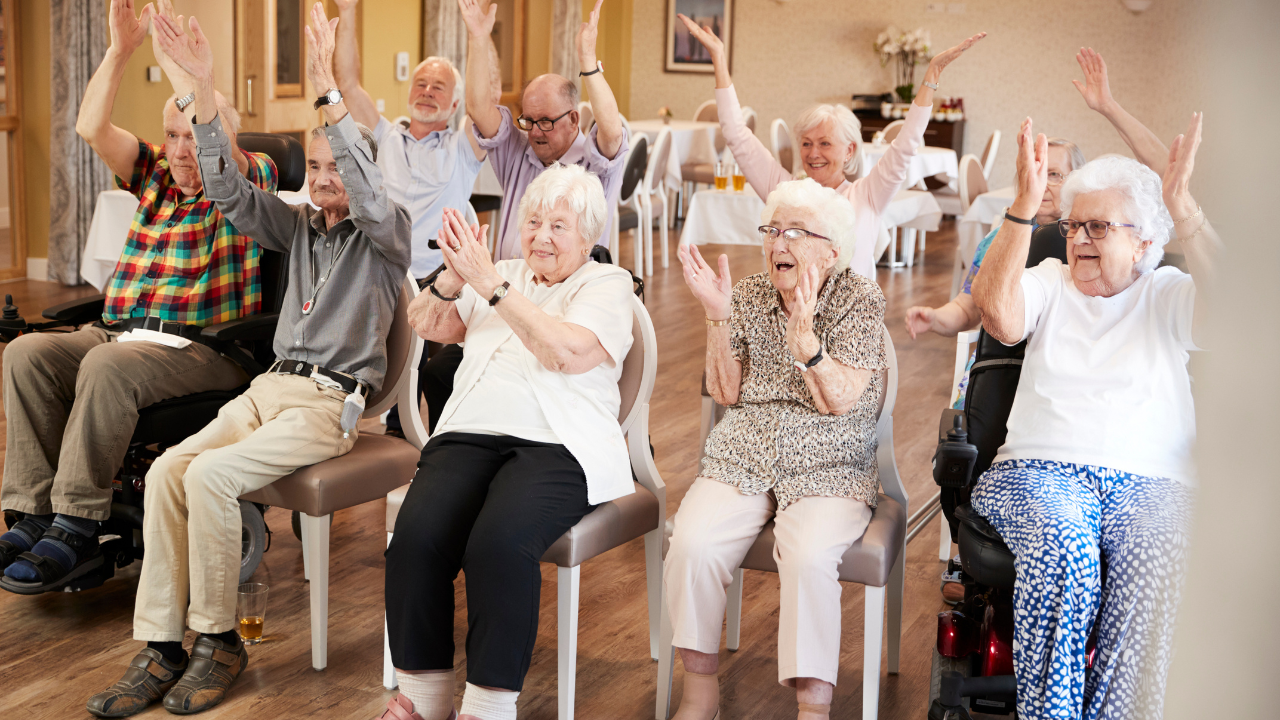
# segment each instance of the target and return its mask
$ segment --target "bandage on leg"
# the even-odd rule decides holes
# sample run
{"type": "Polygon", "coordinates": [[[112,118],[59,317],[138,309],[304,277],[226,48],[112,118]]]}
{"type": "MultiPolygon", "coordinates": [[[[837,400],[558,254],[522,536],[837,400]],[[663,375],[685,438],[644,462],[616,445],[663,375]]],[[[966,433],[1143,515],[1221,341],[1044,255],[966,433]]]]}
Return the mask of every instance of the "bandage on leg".
{"type": "Polygon", "coordinates": [[[447,720],[454,711],[454,694],[456,682],[456,676],[453,669],[439,672],[428,672],[408,673],[396,670],[401,695],[410,700],[413,705],[413,711],[425,720],[447,720]]]}
{"type": "Polygon", "coordinates": [[[703,674],[692,672],[686,670],[683,683],[683,694],[679,708],[672,720],[712,720],[718,715],[719,705],[719,690],[717,674],[703,674]]]}
{"type": "Polygon", "coordinates": [[[492,690],[467,683],[464,695],[460,716],[468,715],[485,720],[517,720],[516,703],[519,693],[515,691],[492,690]]]}

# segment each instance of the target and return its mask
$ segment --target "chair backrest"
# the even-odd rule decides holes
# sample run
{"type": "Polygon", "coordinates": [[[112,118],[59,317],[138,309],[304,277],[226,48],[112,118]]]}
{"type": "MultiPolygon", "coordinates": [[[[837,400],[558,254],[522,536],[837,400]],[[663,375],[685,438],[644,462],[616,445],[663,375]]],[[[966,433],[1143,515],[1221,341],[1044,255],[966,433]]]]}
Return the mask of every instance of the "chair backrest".
{"type": "Polygon", "coordinates": [[[746,106],[741,109],[741,112],[744,124],[749,129],[752,134],[756,133],[757,121],[757,113],[752,107],[746,106]]]}
{"type": "Polygon", "coordinates": [[[306,155],[302,144],[295,138],[285,135],[272,133],[242,132],[237,135],[237,144],[242,151],[266,154],[275,163],[279,178],[278,189],[282,191],[297,192],[306,185],[306,155]]]}
{"type": "Polygon", "coordinates": [[[983,174],[982,164],[977,157],[971,154],[966,154],[961,159],[959,166],[959,197],[961,205],[962,213],[967,212],[974,199],[988,190],[986,178],[983,174]]]}
{"type": "Polygon", "coordinates": [[[1035,267],[1048,258],[1056,258],[1066,265],[1066,239],[1062,235],[1056,223],[1052,223],[1036,228],[1032,235],[1028,251],[1028,256],[1026,267],[1035,267]]]}
{"type": "Polygon", "coordinates": [[[794,172],[792,140],[789,129],[785,120],[777,117],[771,124],[770,132],[771,146],[775,159],[787,172],[794,172]]]}
{"type": "MultiPolygon", "coordinates": [[[[386,372],[382,386],[378,393],[366,400],[365,418],[376,418],[399,402],[407,402],[421,431],[420,442],[414,442],[420,448],[426,438],[425,429],[417,415],[418,368],[424,343],[410,324],[407,315],[407,309],[418,293],[417,282],[408,272],[400,290],[386,343],[386,372]]],[[[406,436],[412,440],[410,428],[405,426],[406,436]]]]}
{"type": "Polygon", "coordinates": [[[642,134],[632,140],[627,152],[628,157],[625,163],[620,195],[620,204],[626,205],[637,192],[646,173],[648,161],[648,139],[646,135],[642,134]]]}
{"type": "Polygon", "coordinates": [[[588,133],[594,121],[594,115],[591,104],[587,101],[583,101],[578,104],[577,108],[579,115],[579,128],[582,133],[588,133]]]}
{"type": "Polygon", "coordinates": [[[700,103],[693,116],[693,120],[700,122],[718,122],[718,110],[715,98],[700,103]]]}
{"type": "Polygon", "coordinates": [[[877,423],[877,463],[882,492],[900,503],[904,509],[909,507],[908,496],[897,468],[893,440],[893,412],[895,408],[898,385],[898,365],[895,348],[888,327],[882,326],[886,358],[888,366],[884,384],[884,395],[877,423]]]}
{"type": "Polygon", "coordinates": [[[651,193],[659,191],[663,186],[673,141],[673,135],[670,127],[663,127],[660,132],[655,142],[653,151],[650,155],[644,179],[644,192],[651,193]]]}
{"type": "Polygon", "coordinates": [[[1001,138],[1001,131],[997,129],[992,131],[982,154],[981,159],[984,177],[989,180],[990,174],[993,167],[998,150],[1001,138]]]}
{"type": "Polygon", "coordinates": [[[619,383],[620,399],[619,422],[624,435],[630,430],[642,407],[649,402],[656,381],[657,353],[656,336],[651,319],[644,305],[637,296],[631,295],[629,299],[633,312],[633,344],[624,361],[619,383]]]}
{"type": "Polygon", "coordinates": [[[883,129],[883,141],[886,143],[891,143],[897,136],[905,125],[905,120],[899,119],[891,122],[883,129]]]}

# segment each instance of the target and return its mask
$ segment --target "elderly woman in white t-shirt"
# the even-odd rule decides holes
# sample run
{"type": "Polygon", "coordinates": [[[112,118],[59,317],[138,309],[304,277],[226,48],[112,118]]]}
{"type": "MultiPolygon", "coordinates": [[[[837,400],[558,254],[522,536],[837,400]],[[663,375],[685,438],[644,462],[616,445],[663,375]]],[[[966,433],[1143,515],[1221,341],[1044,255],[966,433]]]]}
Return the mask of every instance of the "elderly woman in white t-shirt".
{"type": "Polygon", "coordinates": [[[548,547],[597,504],[634,492],[629,461],[618,420],[621,365],[632,344],[631,275],[617,266],[597,263],[588,256],[606,224],[608,209],[600,181],[579,166],[550,167],[530,184],[519,205],[522,258],[493,263],[482,240],[485,228],[468,226],[459,213],[446,209],[440,243],[447,269],[409,308],[409,319],[421,337],[441,343],[466,343],[454,390],[420,459],[419,470],[402,507],[387,554],[386,601],[391,653],[402,693],[388,707],[389,716],[445,720],[454,712],[454,578],[464,571],[470,631],[467,635],[467,684],[459,718],[515,719],[515,701],[529,665],[537,629],[541,576],[538,561],[548,547]]]}
{"type": "Polygon", "coordinates": [[[1164,180],[1135,160],[1115,157],[1095,160],[1071,175],[1063,187],[1061,227],[1067,240],[1067,265],[1053,258],[1025,271],[1033,217],[1046,186],[1047,148],[1043,134],[1033,142],[1029,118],[1018,139],[1017,195],[975,281],[973,294],[988,333],[1007,345],[1029,338],[1006,441],[990,469],[979,478],[972,496],[973,507],[997,529],[1016,556],[1014,655],[1019,717],[1160,717],[1173,625],[1187,549],[1195,423],[1187,361],[1204,327],[1201,318],[1218,240],[1187,189],[1200,137],[1201,117],[1196,114],[1186,135],[1174,139],[1164,180]],[[1191,275],[1158,265],[1172,229],[1182,242],[1191,275]],[[1097,653],[1087,671],[1086,643],[1092,629],[1097,632],[1097,653]]]}

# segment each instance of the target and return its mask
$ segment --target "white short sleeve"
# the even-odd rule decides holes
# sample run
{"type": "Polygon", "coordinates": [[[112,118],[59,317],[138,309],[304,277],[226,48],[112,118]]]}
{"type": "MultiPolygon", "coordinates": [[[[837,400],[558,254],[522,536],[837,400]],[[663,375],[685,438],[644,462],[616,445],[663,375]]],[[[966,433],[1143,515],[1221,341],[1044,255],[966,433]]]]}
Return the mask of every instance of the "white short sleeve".
{"type": "Polygon", "coordinates": [[[1061,261],[1054,258],[1048,258],[1039,265],[1032,268],[1024,269],[1020,282],[1024,298],[1024,324],[1023,333],[1019,341],[1024,340],[1036,329],[1049,301],[1063,282],[1061,261]]]}
{"type": "Polygon", "coordinates": [[[479,297],[469,284],[464,286],[459,297],[454,304],[464,325],[470,326],[472,317],[479,301],[479,297]]]}
{"type": "Polygon", "coordinates": [[[1194,343],[1192,335],[1195,301],[1195,284],[1192,276],[1172,267],[1163,267],[1154,271],[1156,295],[1162,311],[1167,313],[1170,331],[1182,348],[1189,351],[1200,350],[1194,343]]]}
{"type": "Polygon", "coordinates": [[[573,293],[573,297],[568,300],[563,321],[584,327],[593,333],[615,363],[621,363],[630,349],[632,341],[632,308],[629,297],[632,291],[632,281],[625,271],[615,267],[616,272],[596,276],[587,281],[573,293]]]}

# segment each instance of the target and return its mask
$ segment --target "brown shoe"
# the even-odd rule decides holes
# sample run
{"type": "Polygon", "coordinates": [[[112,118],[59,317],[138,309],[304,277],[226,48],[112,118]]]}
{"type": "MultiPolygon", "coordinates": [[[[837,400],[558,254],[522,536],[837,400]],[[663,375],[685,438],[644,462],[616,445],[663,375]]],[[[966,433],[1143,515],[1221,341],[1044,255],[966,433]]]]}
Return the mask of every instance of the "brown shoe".
{"type": "Polygon", "coordinates": [[[232,645],[212,637],[201,633],[196,639],[191,651],[191,658],[186,672],[175,686],[164,697],[164,706],[170,713],[183,715],[197,713],[215,706],[223,700],[230,686],[247,666],[247,652],[239,636],[232,645]]]}
{"type": "Polygon", "coordinates": [[[109,689],[95,695],[88,702],[86,708],[92,714],[101,718],[122,718],[136,714],[163,697],[178,681],[188,664],[185,660],[180,664],[171,664],[159,651],[145,647],[134,658],[122,678],[109,689]]]}

